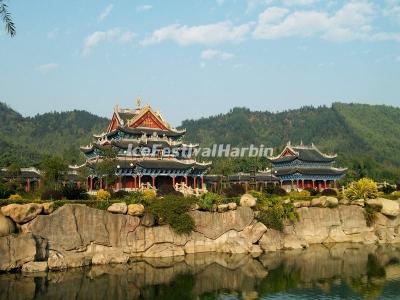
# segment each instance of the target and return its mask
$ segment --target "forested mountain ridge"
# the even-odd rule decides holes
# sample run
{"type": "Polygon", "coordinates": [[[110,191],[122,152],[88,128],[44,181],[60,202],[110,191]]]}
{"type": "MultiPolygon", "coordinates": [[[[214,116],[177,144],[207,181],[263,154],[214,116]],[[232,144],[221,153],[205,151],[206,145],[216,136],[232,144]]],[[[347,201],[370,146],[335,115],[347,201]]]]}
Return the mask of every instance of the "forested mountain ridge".
{"type": "Polygon", "coordinates": [[[235,146],[258,145],[262,144],[274,148],[277,155],[289,140],[294,144],[298,144],[302,141],[305,145],[313,143],[319,147],[321,151],[338,154],[337,165],[350,168],[348,172],[349,177],[370,176],[381,180],[385,179],[392,180],[400,177],[400,108],[382,105],[351,104],[333,103],[331,107],[308,107],[276,113],[252,111],[246,108],[234,108],[226,114],[222,114],[197,120],[186,120],[182,122],[182,127],[187,129],[187,134],[185,138],[189,141],[199,142],[203,146],[208,146],[214,143],[228,143],[235,146]]]}
{"type": "Polygon", "coordinates": [[[77,110],[65,112],[52,112],[25,118],[10,108],[5,103],[0,103],[0,166],[5,166],[17,161],[24,165],[37,165],[40,161],[43,155],[52,155],[61,156],[71,163],[82,162],[82,157],[79,148],[79,146],[88,144],[91,140],[92,134],[104,131],[108,124],[109,120],[84,111],[77,110]]]}
{"type": "MultiPolygon", "coordinates": [[[[263,145],[274,148],[277,155],[289,140],[294,144],[300,143],[309,144],[313,143],[326,153],[338,153],[337,165],[349,168],[348,175],[353,178],[366,175],[381,180],[387,179],[393,181],[400,178],[400,108],[381,105],[351,104],[335,103],[330,107],[307,107],[275,113],[250,110],[246,108],[233,108],[230,112],[196,120],[184,120],[181,127],[187,129],[185,140],[189,142],[198,143],[202,146],[209,146],[215,143],[236,146],[263,145]]],[[[70,163],[80,163],[84,160],[78,146],[89,144],[92,139],[92,134],[104,131],[110,120],[83,111],[55,112],[47,113],[33,117],[24,117],[4,104],[0,102],[0,166],[6,166],[17,161],[26,166],[37,165],[44,155],[52,155],[61,156],[70,163]]],[[[235,171],[245,169],[249,164],[242,161],[236,165],[235,171]]]]}

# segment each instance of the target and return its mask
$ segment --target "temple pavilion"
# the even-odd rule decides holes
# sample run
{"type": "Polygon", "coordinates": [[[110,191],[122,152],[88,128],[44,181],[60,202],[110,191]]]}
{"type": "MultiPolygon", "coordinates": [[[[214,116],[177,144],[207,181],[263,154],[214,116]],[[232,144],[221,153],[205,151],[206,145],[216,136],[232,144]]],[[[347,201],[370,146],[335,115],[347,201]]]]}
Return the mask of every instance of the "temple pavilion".
{"type": "Polygon", "coordinates": [[[273,174],[279,178],[282,187],[287,190],[296,189],[323,189],[336,187],[336,183],[344,174],[346,170],[345,168],[337,168],[333,166],[337,155],[330,155],[322,153],[314,144],[307,146],[302,143],[298,146],[294,146],[289,142],[283,150],[278,156],[270,158],[272,165],[273,174]]]}
{"type": "Polygon", "coordinates": [[[177,189],[189,188],[195,190],[205,190],[204,176],[210,168],[211,163],[207,162],[203,163],[197,161],[191,157],[191,150],[199,146],[195,144],[185,144],[183,140],[186,130],[179,130],[172,127],[168,124],[160,113],[155,111],[148,105],[142,107],[139,100],[137,100],[137,107],[133,109],[115,107],[111,120],[105,132],[94,136],[93,144],[80,148],[86,158],[86,165],[89,169],[91,174],[87,177],[87,186],[89,191],[99,188],[112,188],[116,190],[134,190],[148,188],[156,189],[163,185],[171,185],[177,189]],[[115,154],[117,182],[112,186],[108,186],[105,174],[97,174],[96,165],[104,159],[106,151],[111,149],[115,154]]]}

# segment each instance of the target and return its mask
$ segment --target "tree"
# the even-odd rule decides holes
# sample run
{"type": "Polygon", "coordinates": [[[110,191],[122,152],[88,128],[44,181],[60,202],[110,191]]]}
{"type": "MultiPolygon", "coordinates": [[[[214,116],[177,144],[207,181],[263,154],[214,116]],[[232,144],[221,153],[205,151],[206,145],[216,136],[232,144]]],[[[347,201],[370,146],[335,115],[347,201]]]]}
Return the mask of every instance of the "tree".
{"type": "Polygon", "coordinates": [[[14,22],[12,20],[10,12],[9,13],[7,4],[4,3],[4,0],[0,0],[0,18],[2,18],[3,22],[4,23],[6,32],[12,37],[14,37],[16,33],[16,30],[14,22]]]}
{"type": "Polygon", "coordinates": [[[95,167],[97,175],[99,176],[103,176],[107,177],[105,179],[107,184],[114,183],[116,179],[117,164],[117,160],[116,159],[117,153],[112,149],[104,149],[102,152],[102,157],[101,161],[98,162],[95,167]]]}
{"type": "Polygon", "coordinates": [[[60,179],[62,179],[68,167],[66,162],[61,158],[57,157],[46,157],[41,163],[40,169],[44,172],[45,184],[48,186],[52,186],[56,189],[57,189],[59,182],[60,179]]]}

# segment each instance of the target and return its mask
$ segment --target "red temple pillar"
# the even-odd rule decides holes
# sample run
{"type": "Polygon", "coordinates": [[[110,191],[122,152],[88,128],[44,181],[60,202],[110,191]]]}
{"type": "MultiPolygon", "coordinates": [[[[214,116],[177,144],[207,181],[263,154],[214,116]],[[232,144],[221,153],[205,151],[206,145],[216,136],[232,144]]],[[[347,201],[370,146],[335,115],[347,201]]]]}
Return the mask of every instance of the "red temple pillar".
{"type": "Polygon", "coordinates": [[[137,188],[137,177],[135,174],[134,179],[134,188],[137,188]]]}
{"type": "Polygon", "coordinates": [[[201,188],[203,188],[204,184],[204,176],[199,177],[201,178],[201,188]]]}
{"type": "Polygon", "coordinates": [[[176,176],[172,176],[172,183],[173,187],[175,187],[176,181],[176,176]]]}
{"type": "Polygon", "coordinates": [[[328,181],[324,180],[324,189],[328,188],[327,187],[327,182],[328,181]]]}
{"type": "Polygon", "coordinates": [[[119,176],[119,189],[122,189],[122,176],[119,176]]]}
{"type": "Polygon", "coordinates": [[[89,177],[88,175],[86,182],[86,190],[89,191],[89,177]]]}
{"type": "Polygon", "coordinates": [[[155,187],[155,184],[156,176],[152,176],[152,186],[155,187]]]}
{"type": "Polygon", "coordinates": [[[100,178],[100,189],[104,188],[103,187],[103,180],[101,176],[100,178]]]}
{"type": "Polygon", "coordinates": [[[294,180],[291,180],[291,189],[295,188],[294,187],[294,180]]]}
{"type": "Polygon", "coordinates": [[[29,178],[27,178],[26,185],[26,190],[29,194],[30,190],[30,182],[29,178]]]}
{"type": "Polygon", "coordinates": [[[315,182],[316,181],[312,180],[312,187],[314,190],[315,186],[315,182]]]}
{"type": "Polygon", "coordinates": [[[139,175],[138,178],[138,188],[142,187],[141,186],[141,177],[143,176],[139,175]]]}
{"type": "Polygon", "coordinates": [[[338,181],[334,180],[334,188],[337,188],[337,182],[338,181]]]}
{"type": "Polygon", "coordinates": [[[77,186],[79,190],[81,185],[80,181],[77,181],[77,186]]]}
{"type": "Polygon", "coordinates": [[[193,178],[193,187],[196,188],[197,186],[196,185],[196,181],[197,177],[195,175],[193,178]]]}
{"type": "Polygon", "coordinates": [[[186,176],[184,176],[185,184],[187,187],[188,183],[188,177],[186,176]]]}
{"type": "Polygon", "coordinates": [[[90,191],[94,190],[93,189],[93,177],[90,177],[90,191]]]}
{"type": "Polygon", "coordinates": [[[298,189],[300,185],[300,180],[297,180],[296,188],[298,189]]]}
{"type": "Polygon", "coordinates": [[[305,187],[305,181],[306,180],[302,179],[302,189],[306,188],[305,187]]]}
{"type": "Polygon", "coordinates": [[[38,181],[38,184],[39,190],[42,186],[42,182],[40,178],[38,181]]]}

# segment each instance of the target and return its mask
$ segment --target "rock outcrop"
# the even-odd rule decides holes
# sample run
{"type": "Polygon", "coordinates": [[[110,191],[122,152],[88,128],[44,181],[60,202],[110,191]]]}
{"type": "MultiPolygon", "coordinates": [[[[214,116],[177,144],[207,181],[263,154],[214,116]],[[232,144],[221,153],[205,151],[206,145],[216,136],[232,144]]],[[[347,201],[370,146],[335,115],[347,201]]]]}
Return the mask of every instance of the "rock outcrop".
{"type": "Polygon", "coordinates": [[[22,224],[32,220],[33,219],[42,212],[43,207],[41,204],[31,203],[29,204],[10,204],[1,208],[1,211],[4,216],[8,216],[9,217],[15,222],[19,224],[22,224]]]}
{"type": "Polygon", "coordinates": [[[9,218],[5,216],[0,212],[0,237],[8,235],[15,232],[16,228],[16,227],[13,221],[9,218]]]}
{"type": "Polygon", "coordinates": [[[44,254],[46,246],[40,238],[35,237],[31,234],[22,234],[18,235],[11,235],[0,237],[0,271],[9,271],[15,269],[21,268],[24,264],[32,261],[37,260],[43,259],[42,255],[44,254]]]}
{"type": "Polygon", "coordinates": [[[223,213],[213,213],[198,211],[194,211],[190,212],[191,217],[192,216],[195,223],[195,231],[201,233],[206,237],[212,239],[216,239],[224,233],[231,230],[241,231],[252,222],[254,218],[254,214],[251,208],[245,207],[240,207],[234,211],[230,211],[223,213]]]}
{"type": "MultiPolygon", "coordinates": [[[[190,211],[196,227],[192,233],[179,235],[168,225],[155,225],[155,217],[146,211],[141,218],[127,214],[113,213],[88,207],[84,205],[65,205],[48,215],[38,215],[32,220],[24,224],[18,225],[21,231],[19,235],[10,234],[13,230],[11,218],[0,215],[0,229],[9,235],[0,238],[0,270],[11,270],[23,267],[26,272],[43,269],[44,264],[34,264],[38,262],[47,261],[47,269],[54,270],[98,264],[125,263],[131,258],[140,257],[151,259],[157,257],[175,257],[203,252],[260,255],[260,252],[271,252],[279,250],[294,250],[299,251],[313,244],[331,245],[345,242],[371,244],[400,242],[400,217],[395,217],[396,207],[390,202],[378,201],[375,207],[381,207],[382,212],[376,213],[375,222],[372,226],[367,226],[365,209],[358,205],[341,205],[329,208],[324,206],[336,205],[335,201],[329,202],[325,197],[325,203],[317,203],[322,207],[310,207],[310,201],[297,209],[299,221],[285,224],[283,231],[274,230],[257,221],[254,211],[249,207],[240,206],[231,211],[228,204],[217,212],[190,211]],[[385,205],[390,208],[383,210],[385,205]]],[[[6,207],[5,211],[20,221],[25,217],[18,218],[6,207]]],[[[24,217],[30,213],[23,213],[24,217]]],[[[22,211],[18,205],[17,210],[22,211]]]]}

